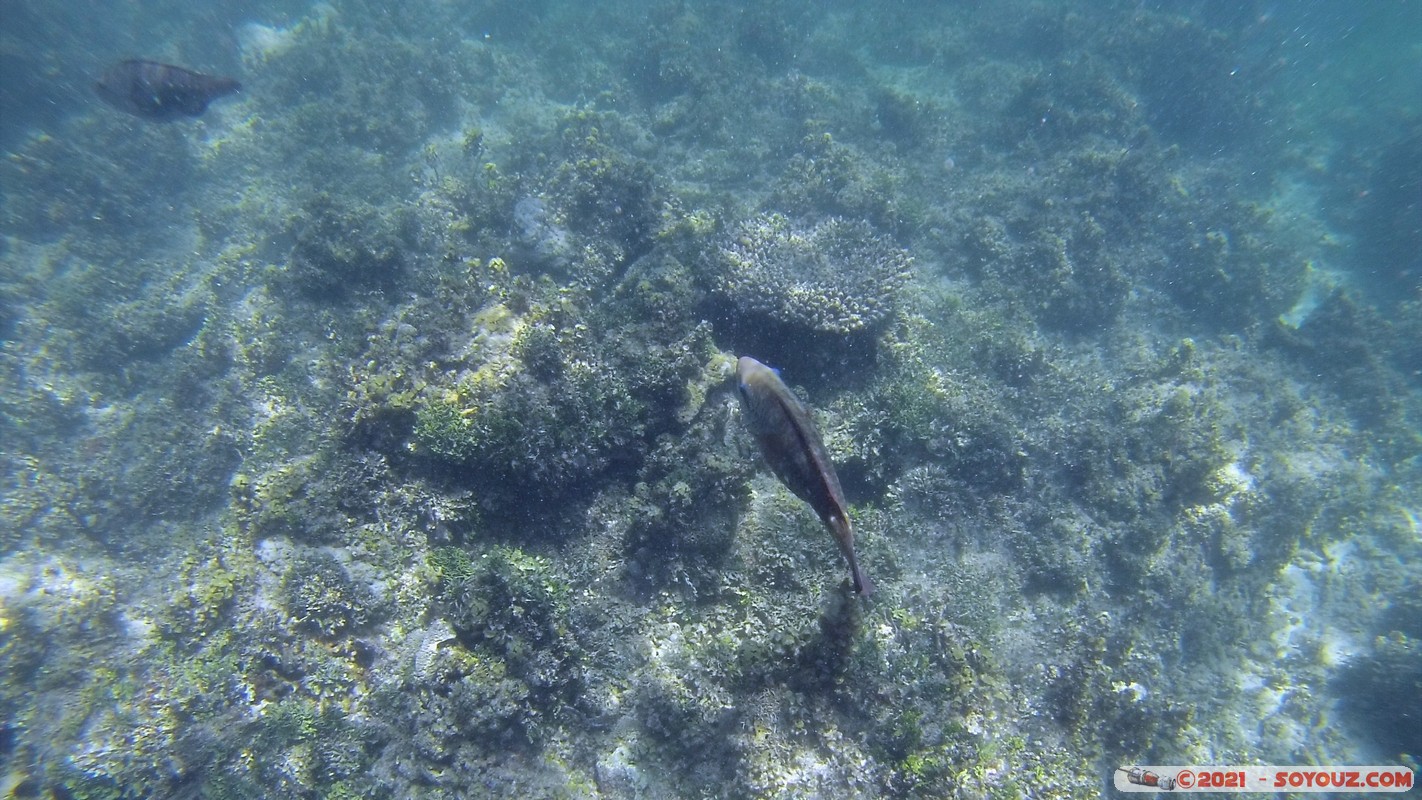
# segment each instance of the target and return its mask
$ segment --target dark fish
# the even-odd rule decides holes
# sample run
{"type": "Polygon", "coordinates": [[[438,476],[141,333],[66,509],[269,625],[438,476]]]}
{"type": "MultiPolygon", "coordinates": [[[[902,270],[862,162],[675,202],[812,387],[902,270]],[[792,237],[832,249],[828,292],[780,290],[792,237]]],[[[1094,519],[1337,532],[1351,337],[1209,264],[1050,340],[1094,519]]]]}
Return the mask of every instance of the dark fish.
{"type": "Polygon", "coordinates": [[[809,504],[832,533],[849,564],[855,591],[863,596],[872,593],[874,586],[860,570],[853,546],[853,535],[840,483],[820,437],[806,409],[774,371],[749,356],[738,359],[737,380],[749,428],[756,438],[762,453],[776,475],[794,494],[809,504]]]}
{"type": "Polygon", "coordinates": [[[98,96],[113,107],[139,117],[156,121],[168,121],[182,116],[195,117],[202,115],[212,100],[240,90],[240,84],[231,78],[203,74],[172,65],[134,59],[120,62],[106,70],[93,87],[98,96]]]}

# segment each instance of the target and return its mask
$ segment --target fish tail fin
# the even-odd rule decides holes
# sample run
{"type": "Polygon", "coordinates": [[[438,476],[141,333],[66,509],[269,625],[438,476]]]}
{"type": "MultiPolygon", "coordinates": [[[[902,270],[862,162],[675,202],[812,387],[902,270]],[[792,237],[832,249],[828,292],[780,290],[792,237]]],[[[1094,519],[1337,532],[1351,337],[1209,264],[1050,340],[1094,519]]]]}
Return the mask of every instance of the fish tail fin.
{"type": "Polygon", "coordinates": [[[862,572],[855,560],[851,559],[851,575],[856,594],[863,596],[870,596],[875,590],[875,586],[868,576],[862,572]]]}
{"type": "Polygon", "coordinates": [[[863,573],[859,566],[853,544],[853,537],[852,528],[847,516],[843,514],[831,514],[824,520],[833,534],[849,564],[854,590],[859,596],[867,596],[873,593],[875,589],[873,582],[863,573]]]}

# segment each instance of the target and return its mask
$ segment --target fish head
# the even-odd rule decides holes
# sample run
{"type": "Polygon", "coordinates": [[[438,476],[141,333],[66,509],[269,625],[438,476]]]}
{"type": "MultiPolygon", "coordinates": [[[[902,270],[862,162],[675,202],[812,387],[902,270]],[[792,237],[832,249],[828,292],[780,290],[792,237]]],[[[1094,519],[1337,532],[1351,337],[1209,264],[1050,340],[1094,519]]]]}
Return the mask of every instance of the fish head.
{"type": "Polygon", "coordinates": [[[737,359],[737,388],[752,432],[760,436],[766,435],[787,436],[794,434],[794,423],[786,418],[787,414],[806,414],[804,408],[782,380],[777,371],[751,357],[744,356],[737,359]]]}
{"type": "Polygon", "coordinates": [[[738,359],[736,375],[737,390],[744,407],[748,410],[753,410],[768,398],[774,394],[774,387],[779,383],[779,379],[771,369],[754,358],[743,356],[738,359]]]}
{"type": "Polygon", "coordinates": [[[778,379],[778,372],[749,356],[742,356],[738,359],[736,373],[738,390],[744,398],[755,386],[764,386],[778,379]]]}

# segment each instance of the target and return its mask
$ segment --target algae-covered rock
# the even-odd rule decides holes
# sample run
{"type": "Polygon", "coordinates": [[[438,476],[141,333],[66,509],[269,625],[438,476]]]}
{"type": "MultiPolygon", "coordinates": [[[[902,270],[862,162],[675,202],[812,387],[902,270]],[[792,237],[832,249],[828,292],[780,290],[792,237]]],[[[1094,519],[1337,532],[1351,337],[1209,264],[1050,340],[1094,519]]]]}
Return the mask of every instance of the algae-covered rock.
{"type": "MultiPolygon", "coordinates": [[[[570,360],[535,342],[529,353],[534,370],[521,372],[497,389],[473,386],[418,407],[413,439],[419,452],[460,471],[462,479],[488,488],[482,499],[498,509],[511,510],[533,498],[551,501],[568,499],[567,494],[585,489],[588,481],[619,463],[640,459],[640,445],[636,440],[644,422],[647,407],[630,393],[628,385],[605,366],[570,360]]],[[[534,342],[543,335],[533,330],[534,342]]]]}
{"type": "Polygon", "coordinates": [[[277,279],[313,299],[340,298],[353,291],[388,290],[400,279],[407,256],[404,251],[411,244],[409,219],[402,211],[380,209],[362,201],[344,200],[323,193],[310,202],[293,224],[296,242],[284,272],[278,273],[277,279]]]}
{"type": "Polygon", "coordinates": [[[625,544],[629,575],[637,586],[664,585],[687,579],[699,587],[713,587],[722,583],[720,572],[734,555],[734,541],[737,518],[747,494],[747,479],[756,467],[756,462],[726,440],[730,426],[736,423],[728,393],[723,391],[702,405],[685,433],[664,435],[649,455],[638,475],[628,507],[629,524],[625,544]]]}
{"type": "Polygon", "coordinates": [[[369,588],[355,581],[344,566],[333,556],[320,550],[298,558],[290,565],[282,579],[281,590],[286,609],[298,624],[328,638],[339,636],[368,624],[378,612],[378,603],[369,588]]]}
{"type": "Polygon", "coordinates": [[[442,611],[461,644],[477,656],[486,652],[494,654],[512,677],[526,686],[526,702],[548,713],[573,701],[582,683],[582,649],[578,643],[570,615],[571,587],[548,559],[516,548],[497,546],[470,560],[467,576],[446,580],[442,595],[442,611]]]}
{"type": "Polygon", "coordinates": [[[512,323],[513,333],[504,350],[448,387],[416,404],[411,449],[454,481],[479,489],[479,502],[497,515],[527,520],[573,508],[588,497],[595,478],[634,475],[657,435],[680,426],[678,415],[709,352],[709,329],[691,319],[674,292],[663,296],[663,282],[648,277],[604,303],[587,309],[564,297],[555,304],[539,305],[512,323]],[[649,303],[662,306],[656,314],[640,313],[649,303]]]}

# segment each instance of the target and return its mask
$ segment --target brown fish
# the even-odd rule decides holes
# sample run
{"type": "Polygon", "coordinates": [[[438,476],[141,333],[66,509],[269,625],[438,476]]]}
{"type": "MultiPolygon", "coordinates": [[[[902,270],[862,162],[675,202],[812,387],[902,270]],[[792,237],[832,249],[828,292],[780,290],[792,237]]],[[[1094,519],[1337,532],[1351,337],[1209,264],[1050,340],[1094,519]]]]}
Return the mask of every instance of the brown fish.
{"type": "Polygon", "coordinates": [[[240,84],[232,78],[208,75],[175,66],[144,60],[130,59],[118,63],[106,70],[93,87],[98,96],[113,107],[142,118],[157,121],[168,121],[182,116],[197,117],[203,114],[211,100],[240,90],[240,84]]]}
{"type": "Polygon", "coordinates": [[[831,532],[848,562],[855,591],[862,596],[872,593],[874,586],[859,568],[853,545],[853,534],[840,483],[820,437],[806,409],[773,370],[750,356],[738,359],[737,380],[749,427],[756,439],[763,455],[777,476],[793,493],[811,506],[831,532]]]}

